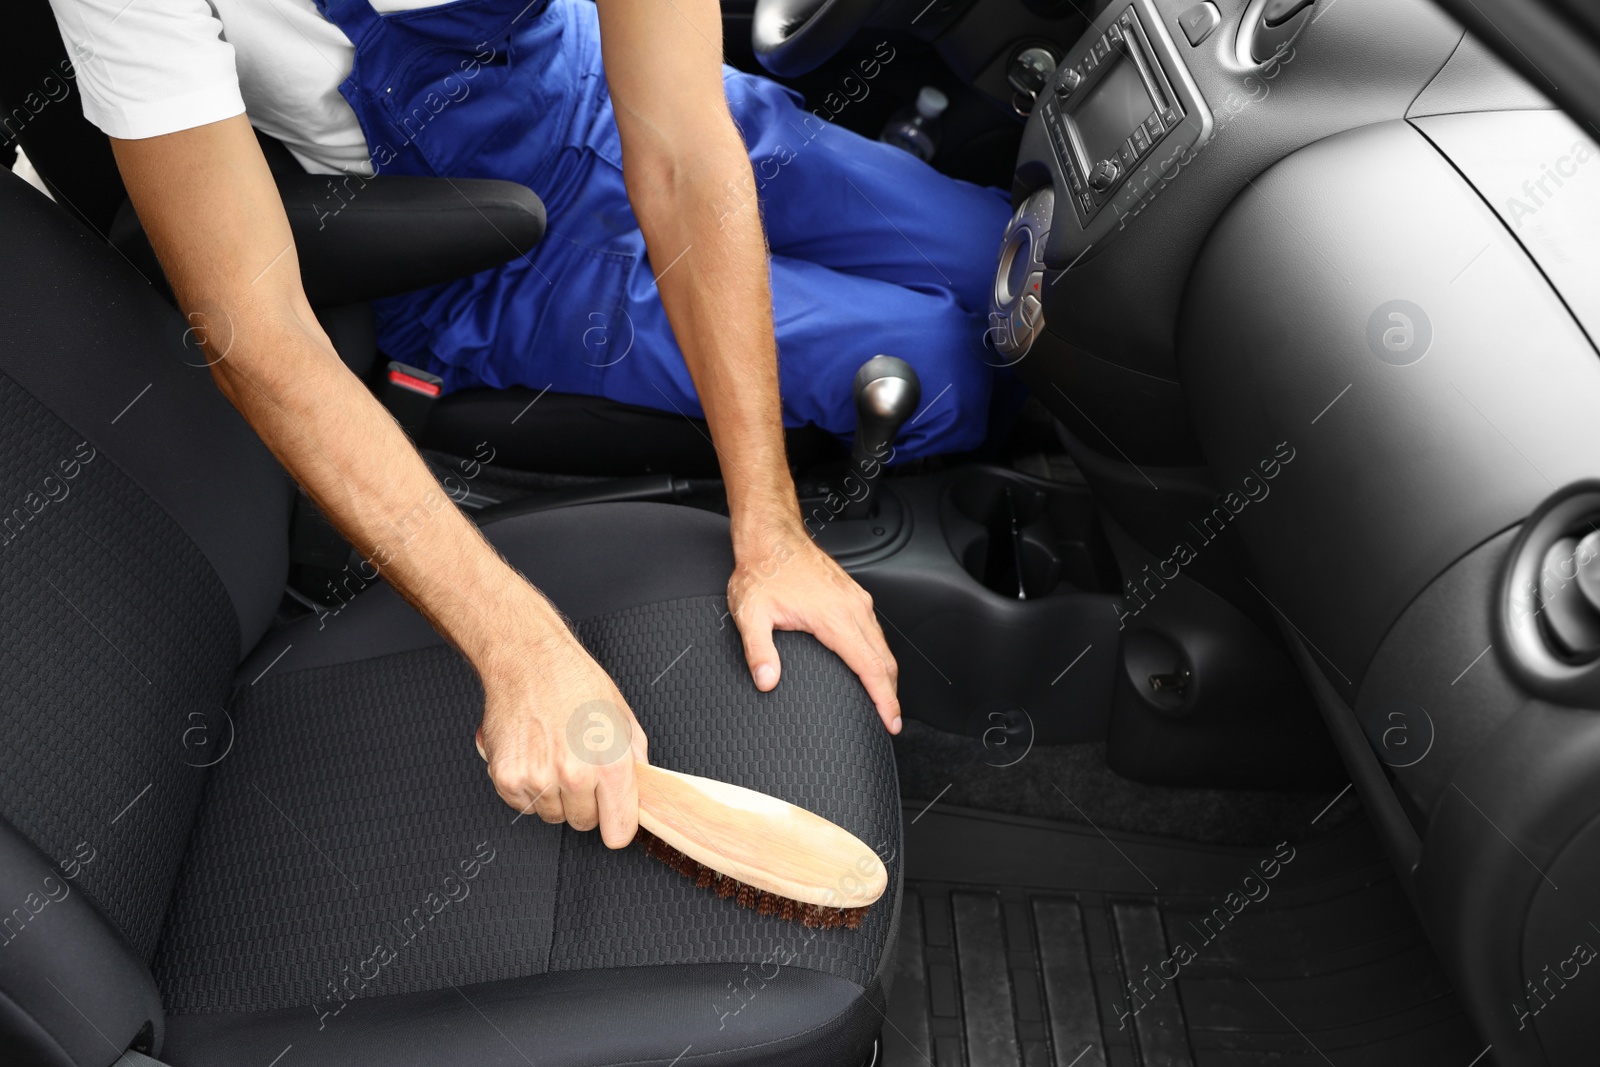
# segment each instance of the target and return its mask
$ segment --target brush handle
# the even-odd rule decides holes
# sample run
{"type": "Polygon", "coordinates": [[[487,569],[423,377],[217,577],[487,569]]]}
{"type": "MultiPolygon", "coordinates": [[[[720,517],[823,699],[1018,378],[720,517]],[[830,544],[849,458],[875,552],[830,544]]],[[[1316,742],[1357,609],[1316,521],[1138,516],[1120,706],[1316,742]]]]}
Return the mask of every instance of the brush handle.
{"type": "Polygon", "coordinates": [[[635,763],[640,824],[674,848],[706,866],[756,888],[807,904],[838,908],[860,908],[875,902],[888,887],[887,869],[871,848],[846,830],[816,814],[766,794],[727,783],[635,763]]]}
{"type": "MultiPolygon", "coordinates": [[[[887,889],[887,869],[871,848],[843,828],[807,810],[754,790],[635,762],[640,825],[672,847],[700,863],[755,888],[804,903],[825,907],[856,908],[873,904],[887,889]]],[[[480,731],[476,741],[480,756],[486,758],[480,731]]]]}

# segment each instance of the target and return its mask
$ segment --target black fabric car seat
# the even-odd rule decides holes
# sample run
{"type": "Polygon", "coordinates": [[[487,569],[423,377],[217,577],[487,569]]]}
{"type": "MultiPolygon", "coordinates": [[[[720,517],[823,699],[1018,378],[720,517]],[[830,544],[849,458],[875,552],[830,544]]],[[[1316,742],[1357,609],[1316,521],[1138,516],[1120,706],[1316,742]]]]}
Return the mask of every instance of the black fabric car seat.
{"type": "Polygon", "coordinates": [[[813,931],[737,908],[633,849],[611,854],[589,835],[518,817],[495,797],[471,741],[482,695],[468,666],[383,584],[372,585],[334,614],[271,627],[284,579],[292,485],[212,384],[179,319],[103,242],[12,175],[0,173],[0,656],[0,1061],[106,1067],[131,1046],[178,1067],[218,1064],[797,1064],[857,1067],[877,1034],[898,911],[900,814],[889,742],[856,678],[808,635],[779,634],[785,679],[773,694],[754,692],[723,597],[731,560],[724,520],[672,505],[604,504],[510,519],[485,531],[569,615],[592,652],[614,674],[651,738],[652,762],[765,790],[837,820],[885,855],[894,885],[859,931],[813,931]]]}

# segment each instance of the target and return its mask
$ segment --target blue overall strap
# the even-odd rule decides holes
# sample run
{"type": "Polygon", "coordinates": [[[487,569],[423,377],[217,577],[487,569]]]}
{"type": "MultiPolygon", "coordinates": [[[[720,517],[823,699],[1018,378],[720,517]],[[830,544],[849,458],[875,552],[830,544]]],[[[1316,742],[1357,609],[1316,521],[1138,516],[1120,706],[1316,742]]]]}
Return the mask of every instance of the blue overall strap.
{"type": "Polygon", "coordinates": [[[359,47],[361,41],[381,23],[381,18],[367,0],[314,0],[315,5],[323,16],[342,30],[352,43],[359,47]]]}

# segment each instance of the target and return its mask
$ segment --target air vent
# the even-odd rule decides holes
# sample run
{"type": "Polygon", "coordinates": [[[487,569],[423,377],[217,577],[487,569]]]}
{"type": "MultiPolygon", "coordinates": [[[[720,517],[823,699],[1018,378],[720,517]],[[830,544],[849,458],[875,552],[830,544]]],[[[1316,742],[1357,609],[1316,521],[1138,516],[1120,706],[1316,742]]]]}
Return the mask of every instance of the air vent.
{"type": "Polygon", "coordinates": [[[1497,611],[1498,646],[1503,649],[1509,666],[1523,683],[1536,694],[1565,704],[1600,708],[1600,481],[1586,481],[1569,486],[1546,500],[1526,521],[1509,555],[1497,611]]]}

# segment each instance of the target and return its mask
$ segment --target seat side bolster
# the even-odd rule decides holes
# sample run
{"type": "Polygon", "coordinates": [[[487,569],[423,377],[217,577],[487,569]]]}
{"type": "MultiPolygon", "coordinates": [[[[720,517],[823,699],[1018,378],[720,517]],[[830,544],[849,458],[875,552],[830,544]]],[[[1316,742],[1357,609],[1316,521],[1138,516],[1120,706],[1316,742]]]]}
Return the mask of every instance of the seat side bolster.
{"type": "Polygon", "coordinates": [[[7,1048],[7,1063],[79,1067],[106,1067],[136,1041],[147,1050],[157,1049],[165,1025],[160,997],[150,970],[74,880],[81,864],[93,861],[93,846],[86,843],[79,854],[54,863],[7,822],[0,818],[0,999],[0,1047],[7,1048]]]}

